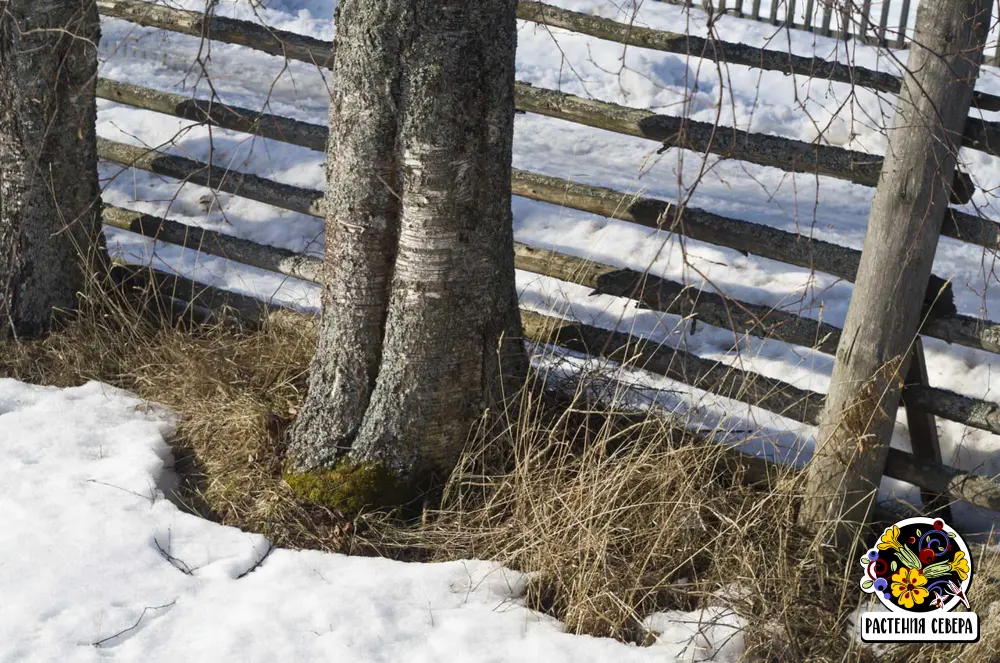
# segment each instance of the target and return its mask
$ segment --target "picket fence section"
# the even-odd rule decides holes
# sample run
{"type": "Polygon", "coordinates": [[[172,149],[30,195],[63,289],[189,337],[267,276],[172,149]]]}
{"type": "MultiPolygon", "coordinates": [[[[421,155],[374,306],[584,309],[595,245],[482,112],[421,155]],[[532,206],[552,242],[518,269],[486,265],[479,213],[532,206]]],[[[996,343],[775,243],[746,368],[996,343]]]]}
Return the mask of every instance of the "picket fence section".
{"type": "MultiPolygon", "coordinates": [[[[799,172],[811,172],[875,187],[882,157],[786,139],[709,126],[518,83],[516,102],[519,109],[696,151],[799,172]]],[[[514,195],[622,220],[854,280],[860,251],[704,211],[516,169],[511,182],[514,195]]],[[[515,248],[516,268],[589,287],[593,292],[634,299],[652,310],[694,317],[703,323],[833,353],[841,330],[832,325],[690,287],[662,278],[518,243],[515,248]]],[[[524,330],[528,338],[638,367],[730,399],[761,407],[803,423],[817,424],[824,395],[626,334],[524,310],[524,330]]],[[[331,43],[246,22],[174,9],[135,0],[96,0],[103,14],[144,25],[245,46],[270,54],[325,66],[329,63],[331,43]]],[[[99,138],[98,158],[322,218],[322,193],[140,147],[99,138]]],[[[326,145],[326,127],[103,79],[98,82],[98,96],[115,102],[322,151],[326,145]]],[[[108,205],[103,216],[107,225],[292,277],[318,282],[321,274],[319,259],[108,205]]],[[[893,449],[883,473],[917,486],[926,493],[1000,511],[1000,482],[893,449]]],[[[636,28],[604,19],[522,0],[518,17],[631,45],[675,52],[681,38],[690,45],[692,37],[636,28]]],[[[715,42],[696,54],[744,65],[849,82],[888,92],[899,90],[899,78],[851,67],[852,78],[844,81],[842,67],[810,58],[767,59],[767,52],[741,45],[715,42]]],[[[1000,435],[1000,405],[915,382],[904,390],[906,407],[1000,435]]],[[[206,316],[226,306],[246,318],[260,315],[264,302],[202,285],[171,274],[132,268],[137,278],[150,278],[179,311],[193,305],[206,316]]],[[[1000,354],[1000,323],[954,314],[934,320],[921,331],[925,335],[1000,354]]],[[[951,209],[943,234],[995,250],[1000,248],[1000,226],[989,220],[951,209]]],[[[1000,154],[1000,128],[994,123],[969,120],[964,144],[991,154],[1000,154]]],[[[739,456],[751,477],[764,481],[778,469],[764,460],[739,456]]],[[[983,94],[977,101],[1000,108],[999,97],[983,94]]]]}
{"type": "MultiPolygon", "coordinates": [[[[777,27],[804,31],[835,39],[855,39],[865,44],[896,49],[908,49],[912,37],[911,12],[918,4],[909,0],[772,0],[667,0],[654,1],[700,9],[708,16],[715,17],[726,15],[752,20],[777,27]]],[[[986,65],[1000,66],[1000,43],[994,41],[987,45],[985,56],[986,65]]],[[[998,22],[994,16],[993,25],[998,22]]]]}

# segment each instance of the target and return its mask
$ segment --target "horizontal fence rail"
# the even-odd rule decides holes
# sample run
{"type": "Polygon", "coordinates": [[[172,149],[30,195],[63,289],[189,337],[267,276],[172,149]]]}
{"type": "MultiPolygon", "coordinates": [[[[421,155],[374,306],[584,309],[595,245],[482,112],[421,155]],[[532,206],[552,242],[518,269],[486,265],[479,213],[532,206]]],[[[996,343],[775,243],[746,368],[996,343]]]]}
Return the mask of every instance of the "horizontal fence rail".
{"type": "MultiPolygon", "coordinates": [[[[880,156],[838,147],[814,144],[782,137],[759,134],[680,117],[657,114],[648,111],[580,97],[557,91],[518,83],[515,92],[515,103],[520,110],[657,142],[666,147],[675,147],[776,168],[789,172],[814,174],[836,178],[871,187],[876,186],[884,159],[880,156]]],[[[974,190],[970,176],[960,172],[955,175],[955,194],[952,201],[961,204],[968,203],[974,190]]]]}
{"type": "MultiPolygon", "coordinates": [[[[635,197],[615,190],[573,183],[567,180],[514,169],[511,188],[515,195],[643,225],[802,267],[827,273],[853,282],[860,259],[860,251],[748,222],[731,219],[693,208],[678,209],[665,201],[635,197]]],[[[101,139],[98,151],[103,158],[191,182],[319,217],[322,192],[283,185],[255,176],[246,176],[232,171],[101,139]]],[[[98,96],[133,106],[241,131],[255,127],[273,134],[276,140],[320,150],[326,145],[327,127],[304,123],[284,124],[285,118],[202,102],[191,103],[183,97],[102,79],[98,83],[98,96]]],[[[1000,324],[957,315],[930,320],[921,331],[924,335],[1000,354],[1000,324]]],[[[759,319],[781,324],[787,335],[777,338],[829,352],[834,350],[839,333],[829,336],[834,328],[804,318],[790,326],[779,311],[759,319]]],[[[672,300],[685,287],[662,280],[656,286],[648,279],[634,297],[648,307],[675,313],[678,305],[672,300]]],[[[720,315],[742,317],[724,308],[711,307],[712,294],[685,296],[701,305],[706,323],[720,315]]],[[[638,277],[619,270],[614,281],[606,275],[601,283],[607,291],[623,292],[630,278],[634,284],[638,277]]],[[[759,305],[736,303],[745,312],[761,313],[759,305]]],[[[759,324],[732,327],[741,333],[760,329],[759,324]]],[[[936,276],[932,289],[935,293],[944,281],[936,276]]]]}

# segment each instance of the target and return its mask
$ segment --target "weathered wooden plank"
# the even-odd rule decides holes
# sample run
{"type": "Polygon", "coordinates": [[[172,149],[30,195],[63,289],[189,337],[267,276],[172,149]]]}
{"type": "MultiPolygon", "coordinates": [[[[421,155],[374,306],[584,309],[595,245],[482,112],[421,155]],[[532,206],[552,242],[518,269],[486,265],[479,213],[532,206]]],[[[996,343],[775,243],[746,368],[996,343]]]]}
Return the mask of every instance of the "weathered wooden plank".
{"type": "MultiPolygon", "coordinates": [[[[98,83],[98,96],[141,108],[183,117],[181,109],[193,108],[185,104],[189,99],[181,96],[100,79],[98,83]]],[[[1000,250],[1000,226],[990,220],[981,218],[956,210],[950,210],[941,233],[947,236],[983,246],[992,250],[1000,250]]],[[[272,133],[275,140],[323,151],[328,131],[326,127],[292,120],[276,116],[265,116],[274,119],[265,123],[276,128],[272,133]]],[[[191,111],[197,120],[225,128],[241,131],[259,126],[257,113],[233,107],[197,117],[206,102],[198,102],[197,111],[191,111]]],[[[984,142],[985,151],[1000,154],[1000,124],[970,118],[966,126],[966,141],[975,140],[984,142]]]]}
{"type": "MultiPolygon", "coordinates": [[[[934,415],[908,404],[904,397],[903,404],[905,408],[912,453],[915,457],[931,461],[937,464],[942,464],[940,444],[934,415]]],[[[922,341],[919,336],[914,339],[912,354],[912,358],[906,380],[907,385],[929,386],[929,381],[922,341]]],[[[950,508],[940,494],[922,490],[921,497],[925,511],[938,514],[947,521],[951,520],[950,508]]]]}
{"type": "MultiPolygon", "coordinates": [[[[618,268],[573,256],[515,243],[515,264],[517,268],[589,287],[596,293],[634,298],[650,309],[687,316],[694,315],[707,324],[757,336],[766,336],[826,352],[834,351],[841,331],[834,326],[771,308],[722,297],[713,293],[696,291],[677,283],[633,270],[618,268]]],[[[104,222],[108,225],[245,264],[314,282],[320,282],[321,260],[150,215],[107,205],[104,209],[104,222]]],[[[926,335],[977,348],[1000,353],[1000,324],[964,316],[952,316],[930,321],[921,332],[926,335]]]]}
{"type": "Polygon", "coordinates": [[[872,203],[868,232],[833,371],[814,456],[809,465],[806,493],[799,519],[816,528],[835,521],[836,540],[844,544],[851,539],[853,523],[862,522],[880,480],[893,433],[902,385],[898,373],[905,371],[912,339],[921,331],[922,303],[898,288],[899,284],[917,283],[922,290],[930,275],[949,196],[950,174],[957,164],[957,137],[965,126],[989,26],[991,0],[955,0],[947,3],[920,3],[915,27],[919,39],[910,52],[905,80],[888,137],[889,145],[884,170],[872,203]]]}
{"type": "Polygon", "coordinates": [[[108,225],[164,242],[181,246],[258,268],[318,283],[322,272],[322,260],[317,258],[276,247],[267,246],[244,239],[188,225],[159,217],[106,204],[102,208],[103,222],[108,225]]]}
{"type": "Polygon", "coordinates": [[[99,78],[96,89],[97,97],[115,102],[247,133],[320,151],[325,151],[328,132],[326,127],[279,116],[263,113],[210,101],[193,99],[174,94],[120,82],[99,78]]]}
{"type": "Polygon", "coordinates": [[[254,175],[243,173],[218,166],[205,164],[186,158],[104,139],[98,138],[98,157],[110,161],[229,193],[286,209],[322,217],[322,193],[276,182],[254,175]]]}
{"type": "Polygon", "coordinates": [[[998,434],[1000,434],[1000,404],[973,398],[944,389],[929,387],[924,387],[917,389],[905,389],[904,394],[906,401],[919,409],[942,418],[962,423],[972,427],[998,434]]]}
{"type": "Polygon", "coordinates": [[[139,0],[96,0],[99,12],[104,15],[129,21],[140,25],[174,31],[190,35],[244,46],[273,55],[310,63],[327,68],[332,60],[332,43],[292,32],[276,29],[256,23],[197,12],[170,8],[139,0]]]}
{"type": "Polygon", "coordinates": [[[833,35],[831,29],[832,15],[833,7],[832,3],[824,3],[822,22],[820,32],[821,35],[828,37],[832,37],[833,35]]]}
{"type": "MultiPolygon", "coordinates": [[[[823,398],[821,394],[799,389],[783,382],[706,360],[688,353],[646,341],[625,333],[609,331],[529,311],[523,310],[525,337],[534,341],[554,344],[569,350],[607,358],[637,368],[647,370],[738,401],[754,405],[764,402],[766,409],[785,413],[795,420],[816,424],[823,398]]],[[[1000,510],[1000,485],[993,478],[977,475],[939,464],[896,449],[890,449],[884,471],[885,475],[953,499],[963,500],[980,507],[1000,510]]],[[[923,394],[928,400],[933,399],[935,390],[927,388],[923,394]]]]}
{"type": "MultiPolygon", "coordinates": [[[[821,78],[897,94],[901,79],[891,74],[812,57],[797,56],[786,51],[762,49],[743,44],[708,40],[700,37],[646,28],[536,2],[521,0],[518,9],[519,18],[619,43],[678,54],[709,58],[727,63],[809,77],[821,78]]],[[[760,0],[753,4],[753,15],[760,15],[760,0]]]]}
{"type": "MultiPolygon", "coordinates": [[[[675,147],[782,169],[788,172],[819,174],[873,187],[878,183],[883,157],[832,146],[813,144],[786,138],[753,133],[684,118],[657,114],[647,111],[584,98],[556,91],[519,84],[516,89],[516,102],[519,109],[597,128],[656,141],[666,147],[675,147]]],[[[956,172],[953,201],[961,204],[968,203],[974,190],[970,176],[956,172]]]]}
{"type": "Polygon", "coordinates": [[[593,293],[636,299],[640,307],[690,318],[720,328],[732,330],[738,335],[748,334],[764,338],[771,338],[828,353],[835,353],[839,332],[836,327],[764,305],[752,304],[688,286],[653,275],[626,268],[621,268],[518,243],[515,247],[515,266],[519,269],[548,276],[590,288],[593,293]]]}
{"type": "Polygon", "coordinates": [[[882,5],[877,34],[877,44],[881,47],[887,47],[888,43],[886,39],[886,33],[888,25],[888,17],[891,4],[890,0],[882,0],[882,5]]]}
{"type": "Polygon", "coordinates": [[[962,500],[979,507],[994,510],[1000,510],[1000,484],[995,477],[989,477],[960,470],[928,460],[918,458],[897,449],[890,449],[884,469],[884,475],[907,482],[933,494],[937,494],[952,500],[962,500]]]}
{"type": "Polygon", "coordinates": [[[811,423],[817,421],[822,403],[822,396],[757,374],[753,374],[679,350],[621,332],[605,330],[579,323],[552,318],[529,311],[522,311],[525,337],[534,340],[550,340],[561,347],[594,356],[600,356],[631,367],[650,371],[712,393],[746,403],[750,403],[800,422],[811,423]]]}
{"type": "MultiPolygon", "coordinates": [[[[909,21],[910,0],[902,0],[900,22],[896,39],[896,48],[903,49],[906,45],[906,31],[909,21]]],[[[975,96],[973,104],[977,104],[978,100],[975,96]]]]}
{"type": "MultiPolygon", "coordinates": [[[[839,330],[831,325],[818,322],[771,307],[747,303],[709,292],[702,292],[675,282],[626,268],[620,268],[515,242],[515,268],[540,274],[591,288],[593,293],[636,299],[643,308],[692,317],[707,324],[761,337],[768,337],[829,353],[835,351],[839,330]]],[[[103,209],[104,224],[165,242],[274,272],[318,283],[322,274],[322,259],[191,226],[167,219],[106,204],[103,209]]]]}
{"type": "Polygon", "coordinates": [[[279,306],[253,297],[198,283],[179,275],[152,268],[128,264],[116,259],[113,269],[115,276],[124,288],[137,290],[171,312],[175,321],[179,318],[193,318],[198,322],[216,322],[226,319],[236,319],[244,323],[259,324],[269,311],[279,310],[279,306]],[[186,305],[177,309],[172,302],[182,302],[186,305]]]}
{"type": "Polygon", "coordinates": [[[866,44],[870,42],[868,34],[869,23],[870,23],[871,0],[863,0],[861,8],[861,15],[858,30],[858,35],[862,42],[866,44]]]}
{"type": "Polygon", "coordinates": [[[846,42],[850,36],[851,14],[852,0],[845,0],[838,5],[840,16],[840,29],[838,33],[838,38],[846,42]]]}
{"type": "MultiPolygon", "coordinates": [[[[891,93],[898,92],[902,79],[890,74],[823,60],[792,55],[786,52],[768,50],[636,26],[528,0],[520,0],[518,7],[519,18],[629,45],[675,53],[695,55],[746,66],[832,80],[891,93]]],[[[105,15],[128,20],[139,24],[201,37],[209,35],[214,40],[237,44],[275,55],[310,63],[328,65],[332,46],[330,42],[272,29],[255,23],[213,16],[207,18],[201,13],[165,7],[137,0],[98,0],[99,9],[105,15]]],[[[1000,111],[1000,95],[976,94],[975,104],[983,110],[1000,111]]],[[[824,8],[824,30],[828,31],[830,4],[824,8]]],[[[754,15],[759,15],[759,0],[755,1],[754,15]]]]}

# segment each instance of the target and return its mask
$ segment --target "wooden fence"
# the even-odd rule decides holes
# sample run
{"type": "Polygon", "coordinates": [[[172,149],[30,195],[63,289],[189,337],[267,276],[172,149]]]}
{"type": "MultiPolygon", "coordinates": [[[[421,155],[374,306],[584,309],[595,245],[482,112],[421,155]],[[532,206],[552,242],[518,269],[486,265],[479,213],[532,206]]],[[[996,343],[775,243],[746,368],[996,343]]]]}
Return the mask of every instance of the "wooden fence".
{"type": "MultiPolygon", "coordinates": [[[[688,7],[699,7],[710,16],[729,15],[796,30],[806,31],[827,37],[840,39],[853,38],[866,44],[898,49],[908,48],[910,41],[907,34],[911,10],[917,3],[907,0],[770,0],[764,4],[761,0],[654,0],[660,2],[688,7]]],[[[1000,42],[987,49],[986,64],[1000,66],[1000,42]]]]}
{"type": "MultiPolygon", "coordinates": [[[[882,157],[838,148],[720,128],[518,83],[516,102],[519,109],[683,148],[799,172],[811,172],[874,187],[882,157]]],[[[691,208],[528,171],[513,170],[512,185],[514,195],[631,222],[854,281],[861,252],[808,237],[691,208]]],[[[516,268],[589,287],[595,293],[631,298],[653,310],[695,317],[706,324],[833,353],[841,330],[831,325],[634,271],[518,243],[515,247],[516,268]]],[[[766,409],[804,423],[817,424],[824,395],[619,332],[524,311],[525,337],[553,342],[564,348],[630,364],[709,392],[766,409]]],[[[246,22],[148,4],[139,0],[96,0],[103,14],[145,25],[249,47],[269,54],[327,66],[331,43],[246,22]]],[[[322,193],[140,147],[99,138],[98,154],[101,159],[322,218],[322,193]]],[[[102,79],[97,86],[98,96],[118,103],[322,151],[326,148],[327,127],[102,79]]],[[[113,206],[105,206],[104,220],[107,225],[259,268],[317,283],[320,277],[319,259],[113,206]]],[[[925,493],[1000,511],[1000,485],[991,478],[948,467],[932,458],[891,449],[884,474],[920,487],[925,493]]],[[[846,67],[809,58],[776,57],[744,45],[713,42],[700,56],[748,66],[826,78],[889,92],[899,90],[899,79],[881,73],[846,67]]],[[[630,45],[673,52],[691,47],[688,36],[631,27],[604,19],[522,0],[518,17],[630,45]]],[[[1000,435],[1000,405],[929,386],[925,380],[906,385],[903,396],[908,408],[1000,435]]],[[[206,311],[226,304],[244,316],[258,315],[263,303],[153,270],[148,272],[169,301],[193,304],[206,311]]],[[[951,314],[932,321],[921,331],[924,335],[1000,354],[1000,323],[951,314]]],[[[942,234],[994,250],[1000,249],[1000,227],[992,221],[951,209],[942,234]]],[[[1000,155],[1000,126],[971,118],[964,133],[966,146],[1000,155]]],[[[761,460],[743,456],[741,462],[761,477],[776,469],[761,460]]],[[[978,103],[1000,109],[1000,97],[980,93],[978,103]]]]}

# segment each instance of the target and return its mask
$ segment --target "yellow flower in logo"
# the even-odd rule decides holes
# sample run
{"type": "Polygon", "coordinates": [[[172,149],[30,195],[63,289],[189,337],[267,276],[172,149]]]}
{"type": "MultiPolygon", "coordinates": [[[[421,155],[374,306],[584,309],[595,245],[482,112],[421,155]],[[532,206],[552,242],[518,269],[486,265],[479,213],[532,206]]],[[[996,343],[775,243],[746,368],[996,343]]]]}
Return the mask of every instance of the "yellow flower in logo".
{"type": "Polygon", "coordinates": [[[957,551],[953,559],[950,563],[951,570],[955,571],[963,582],[968,577],[969,571],[968,561],[965,557],[965,553],[961,551],[957,551]]]}
{"type": "Polygon", "coordinates": [[[900,532],[900,528],[895,525],[888,529],[884,532],[877,545],[879,550],[884,550],[891,549],[898,550],[900,546],[898,539],[900,532]]]}
{"type": "Polygon", "coordinates": [[[922,604],[924,600],[929,594],[928,590],[924,587],[928,581],[920,570],[903,567],[892,576],[892,593],[900,605],[907,609],[912,609],[915,604],[922,604]]]}

